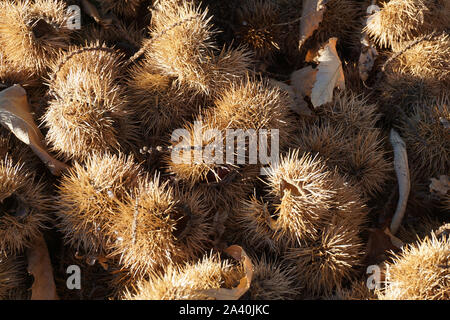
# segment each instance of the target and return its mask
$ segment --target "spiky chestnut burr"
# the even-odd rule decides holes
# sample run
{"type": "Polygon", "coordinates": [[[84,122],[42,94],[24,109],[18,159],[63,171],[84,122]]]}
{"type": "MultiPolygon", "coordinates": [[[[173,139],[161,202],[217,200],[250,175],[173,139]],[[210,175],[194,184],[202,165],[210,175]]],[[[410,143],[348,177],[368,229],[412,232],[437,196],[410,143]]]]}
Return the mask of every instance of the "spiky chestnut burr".
{"type": "Polygon", "coordinates": [[[351,186],[337,173],[328,169],[323,161],[317,157],[313,157],[309,154],[300,154],[299,150],[295,150],[281,160],[280,164],[269,171],[268,180],[269,195],[272,200],[272,205],[277,208],[275,227],[277,241],[282,245],[293,246],[300,245],[306,241],[313,241],[321,236],[323,228],[333,221],[342,223],[356,230],[361,228],[366,218],[367,210],[357,190],[351,186]]]}
{"type": "MultiPolygon", "coordinates": [[[[217,141],[226,145],[227,129],[240,130],[253,130],[257,135],[262,130],[271,130],[275,129],[279,131],[279,149],[285,148],[290,139],[290,134],[294,129],[294,125],[291,119],[287,98],[279,89],[271,87],[267,82],[261,82],[247,77],[247,79],[234,83],[217,98],[214,106],[198,118],[197,122],[187,124],[186,129],[188,133],[187,137],[189,141],[183,141],[187,150],[179,150],[175,159],[171,156],[168,162],[171,172],[175,173],[180,179],[186,180],[193,184],[206,179],[212,168],[217,167],[217,163],[208,163],[195,158],[199,147],[192,144],[202,142],[203,146],[211,144],[213,137],[206,137],[207,130],[219,130],[222,135],[223,141],[217,141]]],[[[226,150],[216,150],[223,151],[223,162],[225,162],[226,150]]],[[[246,142],[246,155],[249,155],[248,144],[246,142]]],[[[221,174],[216,172],[216,176],[220,179],[221,174]]]]}
{"type": "Polygon", "coordinates": [[[116,239],[113,245],[114,249],[111,255],[119,257],[124,266],[129,268],[135,274],[145,274],[158,270],[171,263],[179,263],[196,257],[206,250],[211,243],[212,225],[208,218],[209,210],[204,201],[202,194],[175,190],[166,183],[160,183],[158,175],[151,179],[147,179],[139,184],[135,194],[119,204],[118,210],[119,214],[114,218],[110,230],[110,237],[116,239]]]}
{"type": "Polygon", "coordinates": [[[122,76],[121,61],[122,56],[113,50],[100,45],[92,44],[85,48],[73,48],[53,63],[53,73],[49,84],[51,97],[48,108],[43,118],[44,125],[48,128],[46,139],[54,151],[66,159],[84,160],[93,152],[115,152],[127,149],[132,149],[137,137],[138,128],[135,123],[133,111],[127,103],[123,86],[118,83],[122,76]]]}
{"type": "Polygon", "coordinates": [[[336,168],[341,174],[346,176],[350,183],[362,189],[365,196],[371,197],[382,191],[385,184],[389,179],[392,167],[386,154],[380,129],[375,126],[379,117],[376,106],[367,104],[366,98],[347,93],[336,98],[333,103],[320,109],[319,113],[322,117],[322,122],[303,127],[297,141],[299,148],[305,151],[314,153],[324,158],[331,169],[336,168]]]}
{"type": "Polygon", "coordinates": [[[227,234],[229,243],[240,243],[247,250],[251,250],[258,253],[266,250],[270,252],[280,252],[279,244],[276,240],[276,234],[274,226],[274,220],[272,220],[272,211],[274,211],[270,202],[266,202],[262,199],[258,199],[254,194],[251,198],[241,200],[241,204],[237,210],[232,215],[228,228],[229,232],[227,234]]]}
{"type": "Polygon", "coordinates": [[[142,281],[137,283],[137,294],[132,294],[128,292],[124,294],[124,300],[208,300],[213,299],[206,290],[224,288],[230,288],[236,285],[242,277],[243,273],[242,267],[233,265],[230,260],[221,260],[218,255],[211,255],[203,256],[203,259],[196,263],[188,263],[181,265],[176,265],[172,264],[168,265],[163,275],[152,273],[148,281],[142,281]]]}
{"type": "Polygon", "coordinates": [[[382,290],[378,292],[379,299],[386,300],[448,300],[450,297],[450,270],[449,266],[450,252],[450,238],[447,236],[442,236],[439,240],[433,232],[430,236],[411,245],[404,246],[400,254],[395,255],[392,262],[388,264],[386,275],[387,286],[382,290]]]}
{"type": "Polygon", "coordinates": [[[301,292],[301,287],[296,278],[295,268],[291,265],[279,262],[280,261],[272,261],[264,255],[259,259],[252,259],[254,267],[254,271],[251,284],[249,289],[243,297],[244,300],[292,300],[298,297],[301,292]]]}
{"type": "Polygon", "coordinates": [[[450,120],[450,110],[447,100],[445,98],[438,100],[422,101],[415,106],[413,114],[406,120],[402,124],[402,132],[407,146],[408,154],[411,160],[411,165],[424,179],[428,179],[432,177],[438,177],[443,174],[450,172],[450,132],[446,125],[450,120]]]}
{"type": "Polygon", "coordinates": [[[236,13],[237,19],[237,28],[236,35],[242,44],[247,44],[255,53],[255,57],[264,61],[272,62],[274,53],[281,49],[279,43],[281,28],[276,24],[280,23],[278,6],[272,0],[250,0],[241,4],[236,13]]]}
{"type": "Polygon", "coordinates": [[[278,88],[272,86],[266,81],[259,81],[251,77],[248,77],[240,81],[235,82],[216,99],[215,106],[212,110],[214,125],[220,129],[240,129],[244,130],[253,129],[257,131],[262,129],[271,130],[275,129],[279,131],[279,138],[280,150],[288,145],[290,140],[290,136],[295,129],[291,116],[288,97],[278,88]]]}
{"type": "MultiPolygon", "coordinates": [[[[313,37],[313,41],[317,41],[322,44],[332,37],[337,37],[341,43],[349,44],[353,44],[355,35],[359,35],[358,27],[362,27],[361,26],[358,20],[363,14],[362,8],[358,2],[353,0],[328,0],[325,5],[326,8],[323,15],[323,19],[313,37]]],[[[358,42],[361,39],[357,39],[358,42]]]]}
{"type": "Polygon", "coordinates": [[[138,186],[138,182],[142,174],[142,168],[136,164],[131,156],[127,157],[122,154],[117,155],[105,154],[94,154],[85,161],[84,165],[77,163],[62,177],[54,207],[59,221],[57,226],[64,236],[64,241],[85,255],[94,257],[106,255],[110,250],[110,243],[109,232],[113,217],[119,213],[118,208],[122,200],[138,186]]]}
{"type": "Polygon", "coordinates": [[[17,1],[8,1],[0,2],[0,43],[1,51],[5,54],[6,58],[16,65],[28,70],[37,75],[44,75],[50,61],[55,58],[63,50],[67,49],[69,45],[69,35],[70,31],[67,27],[67,12],[65,2],[57,0],[17,1]]]}
{"type": "Polygon", "coordinates": [[[450,87],[450,67],[448,63],[448,57],[450,54],[450,37],[446,32],[433,37],[420,41],[409,48],[402,46],[403,52],[399,55],[388,65],[387,72],[414,77],[420,79],[426,83],[429,91],[438,92],[441,90],[448,90],[450,87]]]}
{"type": "Polygon", "coordinates": [[[3,256],[0,256],[0,300],[13,300],[24,296],[25,288],[25,280],[26,272],[24,263],[20,256],[11,255],[7,257],[3,256]]]}
{"type": "Polygon", "coordinates": [[[213,39],[214,34],[207,9],[203,10],[192,2],[175,3],[174,1],[166,1],[158,4],[153,14],[150,30],[152,37],[144,43],[147,59],[164,75],[175,77],[178,83],[184,84],[201,93],[210,94],[220,93],[228,82],[245,75],[247,73],[250,61],[249,54],[241,48],[235,49],[226,49],[218,50],[213,39]]]}
{"type": "Polygon", "coordinates": [[[26,89],[30,87],[34,87],[38,85],[38,79],[29,70],[22,68],[18,68],[12,64],[6,59],[5,55],[0,52],[0,89],[6,88],[15,84],[19,84],[26,89]]]}
{"type": "Polygon", "coordinates": [[[443,224],[434,216],[423,213],[423,215],[406,220],[400,228],[396,236],[405,243],[413,243],[419,240],[424,238],[432,233],[437,231],[443,224]]]}
{"type": "Polygon", "coordinates": [[[19,163],[15,164],[9,156],[5,156],[0,162],[0,255],[16,254],[33,243],[36,238],[41,235],[41,229],[45,227],[44,223],[49,220],[47,214],[49,207],[49,200],[44,191],[44,184],[35,181],[35,176],[24,168],[23,164],[19,163]]]}
{"type": "Polygon", "coordinates": [[[388,2],[384,3],[380,11],[371,16],[368,22],[366,29],[369,35],[375,39],[381,47],[392,47],[395,51],[399,50],[403,43],[414,39],[415,37],[431,33],[433,30],[442,31],[450,26],[450,17],[448,13],[450,9],[450,2],[447,0],[422,0],[418,1],[414,0],[393,0],[388,2]]]}
{"type": "Polygon", "coordinates": [[[301,283],[305,285],[305,292],[313,296],[329,295],[336,289],[341,288],[345,282],[353,279],[356,273],[356,268],[361,265],[364,254],[364,245],[359,235],[360,230],[341,221],[336,220],[324,228],[319,236],[314,240],[305,242],[305,245],[290,248],[286,254],[286,258],[296,264],[297,270],[297,280],[301,283]]]}
{"type": "Polygon", "coordinates": [[[128,96],[131,104],[137,111],[141,124],[140,125],[145,136],[160,136],[165,135],[172,130],[178,128],[196,112],[200,102],[197,94],[188,87],[180,87],[174,83],[174,79],[160,74],[155,69],[148,61],[144,61],[130,70],[130,77],[128,81],[128,96]]]}
{"type": "Polygon", "coordinates": [[[127,18],[131,18],[136,17],[138,13],[137,11],[142,3],[145,2],[142,0],[98,0],[103,10],[112,12],[120,16],[127,18]]]}

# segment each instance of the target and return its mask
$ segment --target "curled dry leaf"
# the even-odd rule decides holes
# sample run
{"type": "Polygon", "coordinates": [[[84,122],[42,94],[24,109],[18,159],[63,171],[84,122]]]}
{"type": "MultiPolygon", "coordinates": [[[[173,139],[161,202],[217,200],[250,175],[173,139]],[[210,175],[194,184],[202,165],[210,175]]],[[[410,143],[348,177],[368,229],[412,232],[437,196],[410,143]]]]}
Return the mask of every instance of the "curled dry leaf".
{"type": "Polygon", "coordinates": [[[439,195],[440,196],[446,196],[450,189],[450,180],[449,176],[445,175],[440,175],[439,180],[434,178],[431,178],[431,182],[429,186],[430,190],[431,193],[435,193],[439,195]]]}
{"type": "Polygon", "coordinates": [[[41,236],[34,242],[33,246],[27,249],[28,271],[35,278],[31,289],[32,293],[31,300],[57,300],[59,299],[56,292],[56,288],[53,275],[53,271],[47,246],[43,236],[41,236]]]}
{"type": "Polygon", "coordinates": [[[394,165],[398,182],[399,190],[399,197],[396,210],[391,222],[390,229],[391,233],[394,234],[397,232],[400,225],[402,221],[406,208],[410,191],[411,186],[410,177],[406,147],[405,143],[397,132],[393,129],[391,129],[390,136],[390,141],[392,145],[394,153],[394,165]]]}
{"type": "Polygon", "coordinates": [[[209,296],[217,300],[237,300],[245,294],[250,287],[253,276],[253,265],[250,259],[244,250],[240,246],[236,245],[232,245],[223,251],[235,259],[242,262],[244,268],[245,276],[240,279],[239,285],[234,288],[230,289],[223,288],[217,289],[213,289],[205,290],[204,293],[209,296]]]}
{"type": "Polygon", "coordinates": [[[311,95],[312,89],[316,80],[316,76],[318,71],[317,69],[313,69],[310,65],[299,70],[293,72],[290,77],[291,83],[292,86],[296,95],[303,98],[307,96],[310,97],[311,95]]]}
{"type": "Polygon", "coordinates": [[[329,1],[325,0],[303,0],[303,6],[300,27],[300,31],[299,50],[306,41],[318,28],[323,19],[323,15],[326,9],[325,4],[329,1]]]}
{"type": "Polygon", "coordinates": [[[317,107],[332,101],[333,97],[333,93],[335,86],[345,91],[345,79],[341,61],[336,50],[337,38],[330,38],[324,48],[320,50],[318,60],[319,64],[317,68],[316,78],[311,94],[311,101],[314,107],[317,107]]]}
{"type": "Polygon", "coordinates": [[[31,115],[29,105],[27,100],[26,91],[19,85],[15,85],[0,92],[0,120],[1,124],[12,132],[20,140],[31,147],[33,151],[48,167],[52,174],[56,175],[60,175],[63,170],[67,169],[67,166],[63,163],[53,158],[48,152],[43,142],[43,137],[40,131],[36,125],[31,115]]]}
{"type": "Polygon", "coordinates": [[[270,81],[273,85],[278,87],[282,90],[286,91],[288,93],[290,100],[289,106],[291,110],[301,116],[313,116],[313,115],[307,103],[304,99],[304,95],[303,95],[296,89],[294,85],[291,80],[291,86],[283,82],[277,81],[271,78],[270,81]]]}

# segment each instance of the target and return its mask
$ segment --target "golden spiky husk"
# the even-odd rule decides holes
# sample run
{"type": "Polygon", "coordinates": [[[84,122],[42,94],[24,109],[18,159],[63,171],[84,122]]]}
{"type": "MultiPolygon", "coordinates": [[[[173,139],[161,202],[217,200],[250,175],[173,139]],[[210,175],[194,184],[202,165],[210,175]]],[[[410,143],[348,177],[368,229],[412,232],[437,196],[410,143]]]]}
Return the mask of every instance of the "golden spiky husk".
{"type": "Polygon", "coordinates": [[[382,191],[384,186],[389,179],[392,168],[390,161],[386,157],[381,130],[376,127],[378,116],[376,106],[368,104],[366,99],[351,93],[338,96],[331,105],[323,107],[319,111],[322,115],[322,122],[308,126],[303,127],[297,138],[297,145],[303,151],[317,154],[325,160],[330,169],[337,168],[338,172],[345,176],[351,184],[361,189],[364,196],[371,197],[382,191]]]}
{"type": "Polygon", "coordinates": [[[308,241],[304,246],[289,248],[286,257],[294,262],[297,268],[297,278],[305,287],[305,291],[312,296],[329,295],[336,289],[341,288],[346,281],[352,280],[356,272],[355,268],[361,265],[364,254],[364,246],[359,234],[359,229],[348,225],[343,221],[336,220],[323,229],[320,236],[313,241],[308,241]]]}
{"type": "Polygon", "coordinates": [[[214,118],[213,122],[216,127],[221,130],[226,129],[240,129],[245,130],[250,129],[259,130],[264,129],[268,130],[275,129],[279,130],[279,138],[280,150],[287,146],[291,135],[295,128],[291,116],[288,97],[285,92],[266,81],[261,81],[248,77],[240,81],[235,82],[216,99],[215,103],[215,107],[212,111],[214,118]]]}
{"type": "Polygon", "coordinates": [[[209,300],[214,299],[212,295],[208,294],[206,291],[211,289],[228,288],[235,286],[243,275],[242,267],[233,265],[229,260],[222,260],[216,255],[205,255],[202,260],[196,263],[187,263],[183,265],[168,265],[164,275],[155,274],[151,274],[149,281],[142,281],[137,283],[137,294],[132,294],[128,292],[124,295],[124,300],[209,300]]]}
{"type": "Polygon", "coordinates": [[[431,236],[424,239],[413,244],[403,247],[402,252],[394,256],[393,262],[389,264],[386,274],[387,284],[383,291],[379,292],[379,299],[386,300],[446,300],[450,299],[450,269],[448,263],[450,259],[450,238],[447,236],[442,236],[439,240],[433,232],[431,236]]]}
{"type": "Polygon", "coordinates": [[[440,221],[435,217],[430,215],[424,214],[423,216],[419,216],[414,218],[409,221],[408,220],[404,221],[400,227],[396,236],[405,243],[413,243],[420,239],[422,239],[429,235],[433,232],[437,232],[437,231],[442,225],[441,221],[440,221]]]}
{"type": "Polygon", "coordinates": [[[212,232],[212,226],[208,217],[209,209],[205,203],[201,193],[186,193],[180,190],[174,190],[166,183],[161,183],[156,175],[153,179],[147,179],[140,183],[134,195],[120,203],[118,209],[119,214],[115,217],[111,229],[111,238],[115,238],[113,251],[111,255],[120,257],[120,261],[125,267],[129,267],[132,272],[144,274],[154,271],[171,263],[179,263],[196,257],[210,246],[210,239],[212,232]]]}
{"type": "Polygon", "coordinates": [[[286,59],[292,64],[299,67],[302,60],[298,46],[298,42],[300,38],[300,21],[297,21],[300,16],[301,18],[302,12],[303,0],[278,0],[279,20],[280,23],[291,22],[285,25],[281,26],[281,32],[279,36],[278,44],[280,45],[280,51],[284,54],[286,59]],[[295,21],[295,24],[291,21],[295,21]]]}
{"type": "Polygon", "coordinates": [[[391,47],[395,50],[398,50],[404,42],[415,39],[415,37],[431,33],[434,30],[444,30],[450,27],[450,15],[448,14],[450,9],[450,2],[447,0],[440,0],[436,1],[432,0],[392,0],[384,3],[380,11],[374,14],[368,22],[366,29],[367,33],[377,41],[380,46],[385,47],[391,47]]]}
{"type": "Polygon", "coordinates": [[[411,114],[418,101],[430,99],[437,96],[440,96],[446,92],[446,90],[439,81],[432,79],[419,76],[414,76],[410,74],[402,74],[390,70],[384,74],[386,75],[385,80],[381,83],[379,92],[381,101],[382,109],[386,117],[391,119],[396,122],[399,120],[397,109],[391,107],[394,105],[398,105],[406,114],[411,114]]]}
{"type": "Polygon", "coordinates": [[[265,60],[270,62],[273,58],[273,54],[280,49],[279,43],[281,28],[275,24],[280,23],[278,6],[272,0],[250,0],[244,2],[237,10],[237,27],[236,36],[243,44],[247,44],[255,53],[255,57],[259,59],[265,60]]]}
{"type": "Polygon", "coordinates": [[[184,2],[176,4],[170,1],[158,3],[157,9],[153,14],[150,29],[152,38],[143,44],[147,46],[146,57],[162,74],[175,78],[178,83],[186,85],[199,92],[208,94],[223,90],[223,86],[233,79],[246,75],[250,62],[249,55],[243,48],[218,50],[213,40],[214,32],[206,9],[204,10],[192,2],[184,2]]]}
{"type": "Polygon", "coordinates": [[[24,165],[28,171],[34,172],[36,174],[42,166],[42,161],[26,146],[11,132],[3,126],[0,126],[0,159],[4,159],[7,157],[12,160],[12,163],[17,164],[19,163],[24,165]]]}
{"type": "Polygon", "coordinates": [[[411,163],[410,165],[421,176],[426,179],[439,176],[450,172],[450,132],[443,121],[450,122],[450,109],[447,97],[443,99],[430,101],[424,100],[415,105],[413,114],[406,120],[402,124],[402,135],[406,144],[409,158],[411,163]]]}
{"type": "Polygon", "coordinates": [[[44,123],[48,130],[46,138],[53,150],[66,159],[84,160],[93,152],[117,151],[131,147],[136,140],[138,128],[133,119],[134,115],[126,100],[124,89],[118,82],[121,77],[121,60],[122,56],[113,50],[97,44],[92,44],[87,47],[87,51],[77,54],[75,53],[82,48],[73,48],[65,55],[56,60],[53,65],[53,75],[50,81],[50,93],[51,97],[48,108],[43,118],[44,123]],[[65,60],[72,55],[69,60],[65,60]]]}
{"type": "Polygon", "coordinates": [[[105,44],[109,47],[113,47],[124,52],[128,56],[132,56],[140,47],[145,35],[145,30],[138,27],[137,23],[125,24],[123,21],[119,20],[114,22],[114,26],[107,28],[93,24],[86,25],[82,25],[82,29],[76,34],[75,40],[76,44],[82,45],[86,43],[100,42],[105,44]]]}
{"type": "Polygon", "coordinates": [[[56,57],[63,50],[68,48],[69,42],[69,30],[66,25],[67,17],[65,2],[57,0],[15,1],[7,1],[0,2],[0,44],[1,50],[10,61],[17,65],[29,70],[35,74],[40,75],[44,74],[49,62],[56,57]]]}
{"type": "MultiPolygon", "coordinates": [[[[181,179],[193,184],[208,178],[208,174],[217,177],[209,180],[221,181],[221,170],[233,170],[233,168],[221,168],[232,166],[231,164],[223,166],[205,161],[199,161],[197,154],[199,146],[194,145],[202,142],[203,147],[213,143],[213,138],[205,136],[208,130],[219,130],[224,140],[215,142],[226,145],[227,129],[241,130],[244,132],[249,129],[254,130],[257,135],[262,130],[279,130],[280,149],[286,146],[294,129],[289,110],[287,96],[278,89],[270,86],[267,82],[261,82],[248,78],[244,80],[234,83],[215,101],[215,106],[206,112],[204,117],[200,116],[197,122],[187,124],[185,128],[191,141],[181,141],[188,150],[178,150],[176,159],[172,156],[167,160],[170,171],[174,173],[181,179]],[[196,134],[201,135],[196,139],[196,134]]],[[[246,140],[246,160],[249,156],[249,144],[246,140]]],[[[222,163],[226,164],[226,151],[221,156],[222,163]]],[[[269,142],[272,137],[270,132],[268,138],[269,142]]],[[[249,161],[245,161],[245,165],[250,165],[249,161]]],[[[219,157],[219,153],[214,154],[219,157]]]]}
{"type": "Polygon", "coordinates": [[[108,233],[111,229],[112,219],[118,212],[119,203],[138,185],[138,181],[142,173],[141,167],[136,164],[131,156],[126,157],[122,154],[117,155],[103,154],[94,154],[87,159],[83,165],[76,163],[62,178],[58,190],[58,196],[54,205],[56,214],[59,219],[58,228],[63,233],[65,242],[86,255],[95,257],[105,255],[109,252],[110,244],[108,233]]]}
{"type": "Polygon", "coordinates": [[[241,200],[241,204],[231,217],[228,229],[228,233],[229,243],[240,243],[247,250],[253,250],[256,252],[267,250],[272,252],[276,252],[280,251],[280,247],[276,239],[276,234],[272,224],[271,203],[266,202],[262,199],[257,199],[254,195],[250,198],[241,200]]]}
{"type": "Polygon", "coordinates": [[[0,300],[14,300],[24,298],[25,287],[24,285],[26,273],[23,259],[21,257],[12,255],[7,257],[4,256],[0,256],[0,300]]]}
{"type": "Polygon", "coordinates": [[[280,164],[269,171],[268,180],[269,193],[272,199],[272,203],[276,208],[276,229],[277,237],[286,241],[288,245],[299,245],[305,241],[317,239],[324,226],[335,220],[343,221],[356,230],[364,223],[367,210],[356,189],[348,184],[338,173],[329,170],[321,159],[317,157],[312,157],[309,153],[302,154],[295,150],[281,160],[280,164]]]}
{"type": "MultiPolygon", "coordinates": [[[[389,66],[388,72],[394,72],[403,75],[410,75],[419,78],[428,83],[432,86],[434,91],[438,90],[440,88],[445,88],[448,90],[450,87],[450,66],[448,62],[448,58],[450,55],[450,37],[447,33],[443,33],[431,39],[426,39],[419,42],[399,55],[389,66]]],[[[450,8],[450,0],[449,2],[449,10],[450,8]]]]}
{"type": "Polygon", "coordinates": [[[354,134],[359,131],[376,127],[376,124],[379,119],[380,115],[378,112],[376,105],[368,102],[368,98],[350,91],[346,91],[336,96],[331,104],[325,105],[319,109],[319,113],[330,123],[337,124],[341,124],[350,133],[354,134]]]}
{"type": "Polygon", "coordinates": [[[173,129],[178,128],[197,111],[195,106],[198,106],[198,95],[188,87],[179,86],[174,83],[174,79],[160,74],[155,69],[149,62],[146,61],[132,68],[130,72],[131,77],[128,81],[129,99],[139,117],[142,130],[145,136],[160,136],[166,134],[173,129]]]}
{"type": "Polygon", "coordinates": [[[17,253],[30,246],[37,237],[41,235],[41,229],[45,227],[45,223],[49,220],[47,214],[49,207],[49,199],[44,190],[44,185],[35,180],[34,174],[25,169],[23,163],[14,163],[10,157],[7,156],[0,161],[0,255],[17,253]]]}
{"type": "Polygon", "coordinates": [[[7,86],[12,86],[15,84],[19,84],[26,89],[33,87],[38,85],[38,81],[36,77],[28,70],[23,68],[19,68],[8,61],[7,60],[5,55],[0,51],[0,84],[7,86]]]}
{"type": "Polygon", "coordinates": [[[116,14],[128,18],[132,18],[137,16],[137,10],[143,1],[144,0],[99,0],[101,7],[106,11],[111,11],[116,14]]]}
{"type": "Polygon", "coordinates": [[[259,259],[252,258],[253,266],[253,275],[251,284],[249,289],[242,298],[244,300],[292,300],[299,296],[301,292],[301,288],[296,278],[295,269],[292,265],[282,263],[278,261],[272,261],[264,255],[259,259]]]}

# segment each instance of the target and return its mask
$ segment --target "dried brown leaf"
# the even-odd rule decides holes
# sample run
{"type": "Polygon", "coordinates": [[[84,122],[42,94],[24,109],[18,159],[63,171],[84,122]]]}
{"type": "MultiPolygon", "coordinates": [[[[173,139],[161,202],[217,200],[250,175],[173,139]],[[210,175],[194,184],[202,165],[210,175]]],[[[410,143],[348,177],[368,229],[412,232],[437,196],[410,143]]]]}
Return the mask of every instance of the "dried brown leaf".
{"type": "Polygon", "coordinates": [[[345,91],[345,79],[341,61],[337,52],[336,49],[337,38],[330,38],[328,42],[320,52],[318,60],[319,62],[318,71],[316,75],[316,80],[312,89],[311,96],[311,101],[314,107],[317,107],[330,102],[333,100],[333,93],[335,86],[345,91]]]}
{"type": "Polygon", "coordinates": [[[369,238],[368,240],[365,260],[365,264],[370,265],[378,264],[384,261],[387,257],[388,252],[393,251],[399,251],[398,245],[402,242],[397,238],[386,232],[387,228],[383,231],[382,229],[369,229],[369,238]],[[393,240],[395,243],[394,245],[393,240]]]}
{"type": "Polygon", "coordinates": [[[304,96],[299,95],[295,90],[295,88],[291,85],[278,81],[271,79],[270,80],[270,81],[273,85],[278,87],[282,90],[286,91],[290,97],[290,101],[289,106],[291,110],[301,116],[313,116],[313,115],[305,100],[304,101],[304,96]]]}
{"type": "Polygon", "coordinates": [[[300,27],[300,35],[299,48],[301,48],[306,41],[318,28],[323,19],[323,15],[326,8],[325,3],[326,5],[327,0],[303,0],[303,6],[300,27]]]}
{"type": "Polygon", "coordinates": [[[240,246],[236,245],[232,245],[223,251],[235,259],[242,262],[243,264],[245,275],[244,277],[240,279],[239,285],[234,288],[230,289],[225,288],[205,290],[205,294],[217,300],[237,300],[245,294],[250,287],[253,276],[253,265],[250,259],[244,250],[240,246]]]}
{"type": "Polygon", "coordinates": [[[56,292],[56,288],[53,275],[53,271],[46,242],[42,236],[34,242],[33,246],[27,249],[28,268],[28,272],[33,275],[34,281],[31,289],[32,293],[31,300],[59,300],[58,296],[56,292]]]}
{"type": "Polygon", "coordinates": [[[0,120],[1,124],[12,132],[20,140],[29,146],[33,151],[48,167],[52,174],[59,175],[68,167],[65,164],[53,158],[48,152],[43,142],[43,137],[40,131],[36,125],[32,117],[27,99],[26,92],[20,85],[15,85],[0,92],[0,120]]]}

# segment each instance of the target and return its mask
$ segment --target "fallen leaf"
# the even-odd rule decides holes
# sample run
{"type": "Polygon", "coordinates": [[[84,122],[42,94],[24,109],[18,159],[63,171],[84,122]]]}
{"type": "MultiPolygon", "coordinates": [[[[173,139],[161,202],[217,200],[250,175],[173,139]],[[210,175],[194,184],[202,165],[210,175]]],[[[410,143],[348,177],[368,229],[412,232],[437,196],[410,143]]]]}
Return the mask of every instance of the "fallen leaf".
{"type": "Polygon", "coordinates": [[[308,106],[308,105],[304,99],[304,97],[296,93],[294,87],[283,82],[277,81],[273,79],[270,79],[270,81],[273,85],[278,87],[282,90],[286,91],[288,93],[290,100],[289,106],[291,110],[301,116],[313,116],[312,112],[308,106]]]}
{"type": "Polygon", "coordinates": [[[450,189],[450,181],[449,176],[445,175],[440,175],[439,180],[434,178],[431,178],[431,182],[429,186],[430,190],[431,193],[435,193],[439,195],[440,196],[446,196],[448,192],[450,189]]]}
{"type": "Polygon", "coordinates": [[[47,246],[43,236],[41,236],[33,242],[33,246],[27,249],[28,272],[34,276],[34,281],[31,290],[32,291],[31,300],[59,300],[58,296],[56,292],[56,288],[53,275],[53,272],[47,246]]]}
{"type": "Polygon", "coordinates": [[[317,42],[314,46],[314,47],[308,50],[305,57],[305,62],[316,62],[317,58],[320,48],[320,44],[317,42]]]}
{"type": "Polygon", "coordinates": [[[366,255],[364,260],[364,264],[368,265],[372,265],[379,264],[388,258],[387,254],[391,251],[397,251],[400,249],[397,245],[401,243],[395,239],[399,239],[394,237],[395,245],[393,242],[393,236],[388,234],[381,229],[377,228],[373,228],[368,230],[369,232],[369,236],[367,244],[366,255]]]}
{"type": "Polygon", "coordinates": [[[411,186],[410,177],[406,147],[405,143],[397,132],[393,129],[391,129],[390,136],[390,141],[393,148],[394,154],[394,165],[397,178],[398,182],[399,193],[399,197],[396,210],[391,222],[390,228],[391,234],[396,234],[405,214],[407,204],[411,186]]]}
{"type": "Polygon", "coordinates": [[[239,285],[234,288],[230,289],[225,288],[204,290],[203,291],[205,294],[217,300],[237,300],[245,294],[250,287],[253,276],[253,265],[250,259],[244,250],[240,246],[236,245],[232,245],[223,251],[235,259],[242,262],[244,268],[245,276],[240,279],[239,285]]]}
{"type": "Polygon", "coordinates": [[[325,0],[303,0],[303,6],[300,27],[300,33],[299,48],[301,48],[306,41],[318,28],[323,19],[323,15],[326,8],[325,4],[329,1],[325,0]]]}
{"type": "Polygon", "coordinates": [[[292,86],[296,95],[303,98],[308,96],[309,98],[311,95],[312,89],[316,80],[318,69],[313,69],[310,65],[299,70],[293,72],[290,77],[291,82],[291,86],[292,86]]]}
{"type": "Polygon", "coordinates": [[[314,107],[317,107],[332,101],[333,97],[333,93],[335,86],[345,91],[345,79],[341,61],[336,50],[337,38],[330,38],[328,42],[322,50],[320,50],[318,59],[319,63],[318,68],[317,66],[318,71],[316,75],[316,80],[312,89],[311,96],[311,101],[314,107]]]}
{"type": "Polygon", "coordinates": [[[27,100],[26,91],[19,85],[15,85],[0,92],[0,121],[2,125],[8,129],[21,141],[30,146],[33,151],[48,167],[52,174],[56,175],[60,175],[63,170],[67,169],[67,165],[53,158],[48,152],[43,142],[43,137],[40,131],[36,125],[31,115],[29,105],[27,100]]]}

